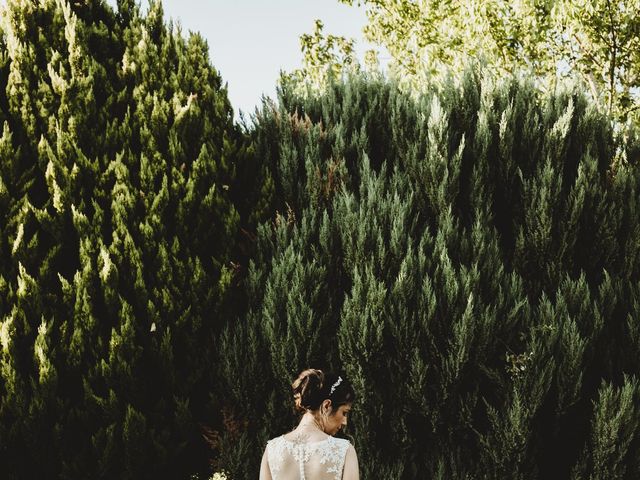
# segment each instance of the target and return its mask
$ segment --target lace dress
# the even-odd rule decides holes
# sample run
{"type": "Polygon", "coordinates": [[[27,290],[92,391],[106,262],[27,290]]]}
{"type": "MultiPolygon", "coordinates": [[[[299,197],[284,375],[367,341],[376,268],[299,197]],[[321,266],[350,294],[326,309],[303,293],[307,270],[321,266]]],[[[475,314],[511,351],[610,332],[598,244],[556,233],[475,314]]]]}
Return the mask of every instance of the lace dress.
{"type": "Polygon", "coordinates": [[[306,442],[304,438],[289,440],[281,436],[271,440],[267,444],[267,456],[270,470],[273,480],[341,480],[347,450],[350,444],[348,440],[335,438],[331,436],[322,441],[306,442]]]}

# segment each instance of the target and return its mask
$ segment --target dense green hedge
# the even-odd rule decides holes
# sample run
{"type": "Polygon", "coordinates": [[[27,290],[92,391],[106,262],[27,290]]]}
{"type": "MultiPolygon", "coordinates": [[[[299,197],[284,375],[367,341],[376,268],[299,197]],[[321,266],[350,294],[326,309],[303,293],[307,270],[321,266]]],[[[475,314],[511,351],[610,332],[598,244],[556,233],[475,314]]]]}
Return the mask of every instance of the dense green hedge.
{"type": "Polygon", "coordinates": [[[258,227],[255,257],[247,274],[248,313],[225,332],[221,359],[238,417],[250,420],[247,432],[229,449],[223,462],[234,478],[254,478],[266,439],[292,426],[288,381],[304,366],[344,369],[359,393],[349,434],[359,453],[364,478],[505,478],[637,478],[640,473],[639,303],[640,299],[640,179],[633,146],[617,146],[610,124],[576,92],[541,96],[532,85],[515,79],[494,84],[469,72],[461,85],[446,85],[414,100],[383,79],[358,77],[331,87],[325,94],[302,99],[284,86],[277,106],[267,104],[257,118],[253,133],[256,156],[272,189],[276,217],[258,227]]]}

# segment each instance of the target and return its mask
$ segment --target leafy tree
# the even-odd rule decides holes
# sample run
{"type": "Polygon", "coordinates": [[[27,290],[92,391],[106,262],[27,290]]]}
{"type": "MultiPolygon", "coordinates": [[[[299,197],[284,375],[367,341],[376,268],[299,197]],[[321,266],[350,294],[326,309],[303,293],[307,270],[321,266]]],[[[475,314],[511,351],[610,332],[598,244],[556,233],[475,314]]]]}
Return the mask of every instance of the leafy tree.
{"type": "MultiPolygon", "coordinates": [[[[553,90],[559,77],[574,77],[583,81],[601,111],[614,115],[620,121],[640,122],[640,30],[640,3],[636,0],[613,1],[545,0],[526,0],[518,2],[499,0],[472,2],[453,0],[399,0],[339,0],[348,5],[356,4],[366,8],[368,23],[363,29],[367,40],[383,48],[390,57],[389,68],[413,89],[420,89],[433,77],[453,71],[460,75],[470,60],[480,58],[498,75],[510,74],[520,70],[533,74],[544,89],[553,90]]],[[[337,37],[324,37],[316,32],[315,36],[302,36],[305,69],[312,77],[318,70],[317,61],[337,66],[353,63],[352,55],[344,53],[344,63],[335,51],[336,58],[312,53],[330,51],[334,44],[349,43],[348,39],[337,37]]]]}
{"type": "Polygon", "coordinates": [[[341,36],[323,34],[324,25],[321,20],[316,20],[313,34],[304,34],[299,38],[303,56],[303,67],[288,74],[283,72],[282,80],[298,86],[299,89],[308,86],[317,91],[323,87],[331,78],[335,78],[356,68],[358,64],[354,50],[355,41],[341,36]]]}

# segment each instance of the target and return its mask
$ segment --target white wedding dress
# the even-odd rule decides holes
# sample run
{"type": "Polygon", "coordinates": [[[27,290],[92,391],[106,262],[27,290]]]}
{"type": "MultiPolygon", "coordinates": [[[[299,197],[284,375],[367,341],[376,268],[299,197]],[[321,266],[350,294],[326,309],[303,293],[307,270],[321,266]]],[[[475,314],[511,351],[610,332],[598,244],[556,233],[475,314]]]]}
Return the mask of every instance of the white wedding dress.
{"type": "Polygon", "coordinates": [[[320,441],[308,441],[303,435],[292,440],[281,436],[270,440],[267,444],[267,455],[269,467],[273,480],[341,480],[345,461],[346,452],[350,445],[348,440],[336,438],[330,436],[320,441]]]}

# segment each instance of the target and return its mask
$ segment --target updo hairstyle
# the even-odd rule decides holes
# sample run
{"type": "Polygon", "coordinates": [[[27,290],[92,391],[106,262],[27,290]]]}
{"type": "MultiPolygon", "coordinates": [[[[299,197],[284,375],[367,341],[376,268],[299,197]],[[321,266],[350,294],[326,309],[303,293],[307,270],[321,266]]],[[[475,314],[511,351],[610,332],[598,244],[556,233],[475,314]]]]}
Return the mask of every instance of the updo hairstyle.
{"type": "Polygon", "coordinates": [[[329,399],[332,401],[332,413],[338,409],[341,405],[349,404],[355,402],[355,393],[352,386],[345,377],[344,375],[326,374],[322,371],[317,369],[308,369],[301,372],[292,385],[293,394],[296,410],[301,413],[308,411],[314,411],[318,409],[324,400],[329,399]],[[331,393],[332,386],[334,387],[331,393]]]}

